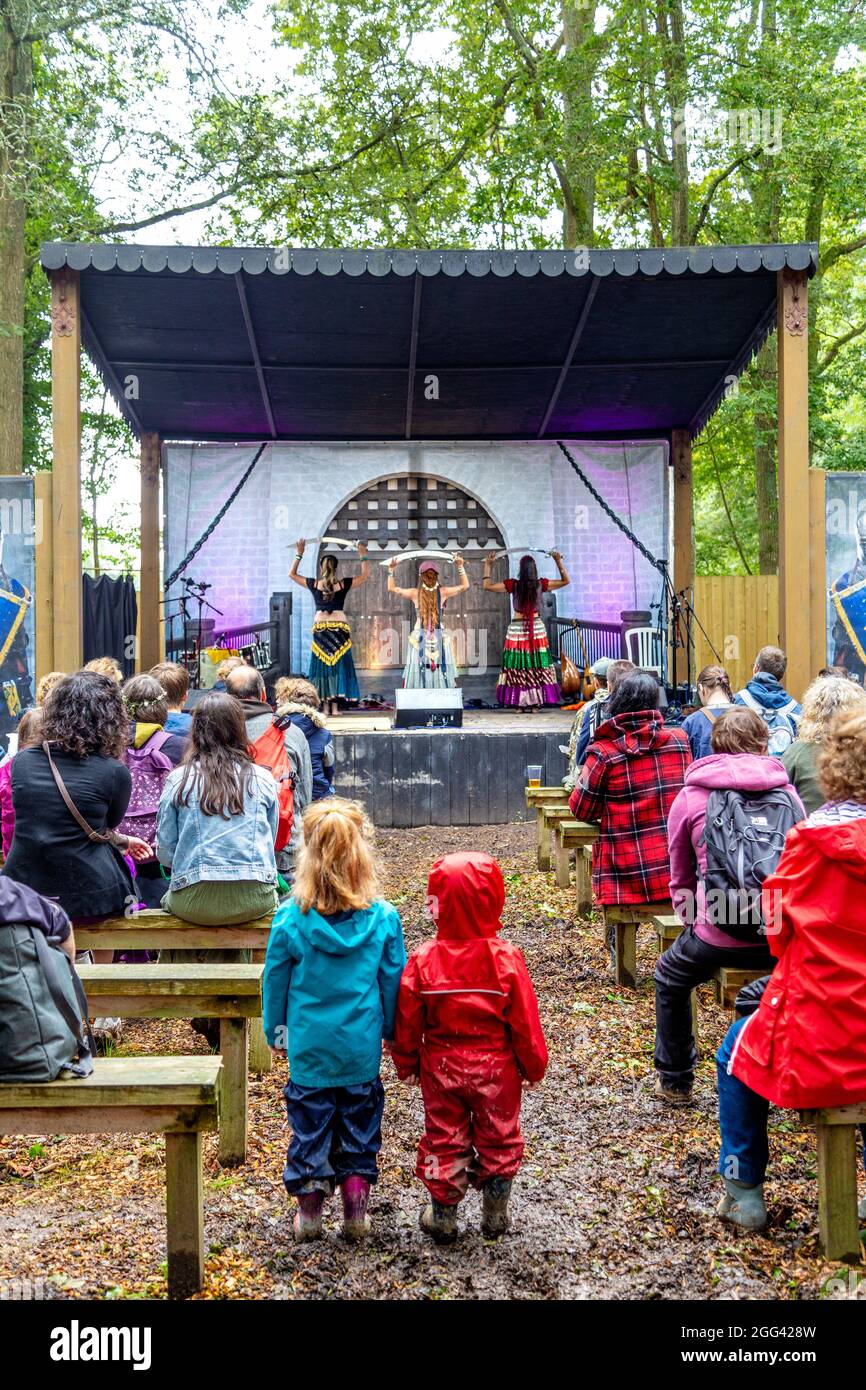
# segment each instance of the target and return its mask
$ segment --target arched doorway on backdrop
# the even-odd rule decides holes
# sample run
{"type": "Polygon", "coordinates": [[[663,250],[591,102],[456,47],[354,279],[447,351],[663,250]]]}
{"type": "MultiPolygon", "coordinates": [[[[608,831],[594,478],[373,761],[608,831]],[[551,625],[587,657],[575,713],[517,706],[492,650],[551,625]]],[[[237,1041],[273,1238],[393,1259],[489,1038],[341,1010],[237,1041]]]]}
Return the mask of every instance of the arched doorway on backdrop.
{"type": "MultiPolygon", "coordinates": [[[[482,590],[484,554],[504,548],[505,542],[497,524],[479,500],[455,484],[434,476],[406,474],[379,480],[343,503],[323,533],[368,543],[371,577],[366,585],[350,593],[345,607],[352,625],[355,660],[363,695],[375,689],[386,695],[398,685],[405,660],[408,635],[416,617],[412,605],[387,590],[389,570],[381,561],[410,550],[459,550],[463,557],[471,588],[446,605],[445,626],[452,631],[455,654],[461,673],[460,683],[469,694],[492,695],[509,617],[509,597],[482,590]]],[[[401,589],[415,586],[420,559],[401,564],[395,576],[401,589]]],[[[341,573],[355,575],[361,566],[356,553],[339,550],[337,554],[341,573]]],[[[456,568],[443,560],[439,577],[444,586],[456,582],[456,568]]],[[[494,563],[493,578],[507,578],[507,557],[494,563]]],[[[322,543],[317,560],[328,551],[327,543],[322,543]]]]}

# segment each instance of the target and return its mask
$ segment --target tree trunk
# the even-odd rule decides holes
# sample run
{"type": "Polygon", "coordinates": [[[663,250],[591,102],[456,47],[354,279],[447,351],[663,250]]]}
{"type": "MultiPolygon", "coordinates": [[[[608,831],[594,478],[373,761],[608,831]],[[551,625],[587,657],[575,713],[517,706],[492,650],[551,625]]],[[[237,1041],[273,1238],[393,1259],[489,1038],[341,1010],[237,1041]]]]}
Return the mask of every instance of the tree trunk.
{"type": "Polygon", "coordinates": [[[23,448],[24,330],[25,269],[26,166],[29,155],[29,130],[32,89],[32,60],[30,46],[17,43],[8,13],[0,11],[0,475],[21,472],[23,448]]]}
{"type": "Polygon", "coordinates": [[[686,50],[684,14],[681,0],[658,0],[656,14],[656,27],[661,46],[662,62],[669,113],[673,183],[671,194],[670,237],[672,246],[684,246],[689,244],[689,185],[688,146],[685,117],[688,94],[688,66],[686,50]]]}
{"type": "Polygon", "coordinates": [[[562,12],[564,43],[568,59],[568,76],[563,93],[565,151],[563,161],[572,195],[571,206],[565,205],[563,211],[563,243],[565,247],[592,246],[594,237],[595,170],[590,153],[594,117],[592,83],[596,62],[591,56],[591,44],[594,37],[595,3],[578,4],[573,0],[562,0],[562,12]]]}

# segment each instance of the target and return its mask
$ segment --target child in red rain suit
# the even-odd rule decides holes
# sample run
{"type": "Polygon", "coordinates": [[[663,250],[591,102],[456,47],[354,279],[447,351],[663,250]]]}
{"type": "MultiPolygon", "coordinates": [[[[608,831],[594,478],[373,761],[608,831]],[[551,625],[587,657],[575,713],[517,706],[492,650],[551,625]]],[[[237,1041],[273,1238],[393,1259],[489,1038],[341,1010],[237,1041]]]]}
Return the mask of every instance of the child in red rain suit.
{"type": "Polygon", "coordinates": [[[520,1129],[521,1086],[538,1084],[545,1072],[548,1058],[534,990],[520,950],[497,936],[506,893],[501,871],[494,858],[478,852],[444,856],[432,866],[427,897],[438,935],[411,955],[400,983],[392,1054],[399,1078],[421,1084],[425,1108],[425,1132],[419,1144],[416,1172],[427,1188],[432,1201],[421,1213],[421,1228],[441,1244],[457,1238],[457,1207],[471,1185],[481,1188],[483,1199],[482,1233],[495,1240],[508,1228],[508,1198],[525,1149],[520,1129]]]}

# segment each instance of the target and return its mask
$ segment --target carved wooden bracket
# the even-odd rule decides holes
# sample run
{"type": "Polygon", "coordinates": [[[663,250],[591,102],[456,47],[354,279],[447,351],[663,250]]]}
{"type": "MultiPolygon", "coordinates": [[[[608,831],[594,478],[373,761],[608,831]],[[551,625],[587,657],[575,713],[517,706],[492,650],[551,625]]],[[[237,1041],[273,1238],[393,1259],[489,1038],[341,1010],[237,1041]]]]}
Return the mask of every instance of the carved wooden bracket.
{"type": "Polygon", "coordinates": [[[805,277],[801,273],[787,270],[783,272],[785,282],[784,309],[784,322],[786,331],[793,336],[801,336],[807,331],[808,315],[805,277]]]}
{"type": "Polygon", "coordinates": [[[66,272],[54,275],[52,282],[52,289],[51,320],[53,332],[58,336],[69,336],[73,334],[76,326],[76,307],[74,294],[70,294],[71,285],[66,272]]]}

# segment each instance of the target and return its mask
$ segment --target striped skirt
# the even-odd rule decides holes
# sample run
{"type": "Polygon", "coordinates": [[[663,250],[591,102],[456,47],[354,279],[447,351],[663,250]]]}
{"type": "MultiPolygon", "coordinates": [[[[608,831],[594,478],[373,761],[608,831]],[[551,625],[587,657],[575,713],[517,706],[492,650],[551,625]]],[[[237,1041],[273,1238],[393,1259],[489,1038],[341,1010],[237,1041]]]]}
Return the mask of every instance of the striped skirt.
{"type": "Polygon", "coordinates": [[[329,618],[315,621],[313,626],[311,656],[308,678],[314,685],[322,700],[341,699],[358,702],[360,695],[352,652],[351,628],[345,619],[329,618]]]}
{"type": "Polygon", "coordinates": [[[497,687],[497,703],[505,706],[522,707],[560,704],[561,694],[550,650],[545,625],[537,614],[532,621],[520,616],[514,617],[508,626],[497,687]]]}

